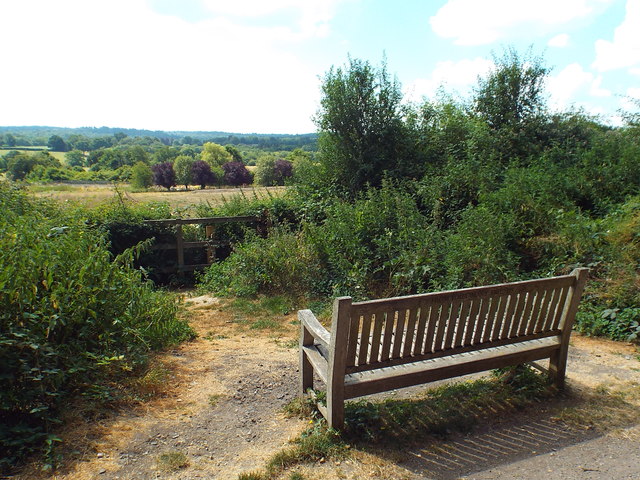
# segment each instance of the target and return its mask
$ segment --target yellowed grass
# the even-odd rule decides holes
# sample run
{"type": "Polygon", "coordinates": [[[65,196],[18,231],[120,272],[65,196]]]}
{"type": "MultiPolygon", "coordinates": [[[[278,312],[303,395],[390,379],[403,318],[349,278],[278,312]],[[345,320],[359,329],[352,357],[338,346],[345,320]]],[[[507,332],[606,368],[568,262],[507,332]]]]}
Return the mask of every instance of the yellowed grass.
{"type": "MultiPolygon", "coordinates": [[[[254,194],[260,198],[270,195],[279,196],[285,192],[286,187],[212,188],[200,189],[196,187],[187,190],[175,190],[169,191],[157,189],[140,192],[131,192],[124,188],[120,187],[120,191],[125,191],[124,195],[130,200],[135,203],[166,202],[173,208],[184,208],[201,204],[220,205],[223,201],[243,194],[249,198],[253,198],[254,194]]],[[[30,187],[31,192],[35,197],[48,198],[59,202],[78,203],[90,207],[95,207],[113,200],[117,194],[114,186],[105,184],[81,184],[77,185],[65,184],[52,184],[45,187],[39,186],[30,187]]]]}

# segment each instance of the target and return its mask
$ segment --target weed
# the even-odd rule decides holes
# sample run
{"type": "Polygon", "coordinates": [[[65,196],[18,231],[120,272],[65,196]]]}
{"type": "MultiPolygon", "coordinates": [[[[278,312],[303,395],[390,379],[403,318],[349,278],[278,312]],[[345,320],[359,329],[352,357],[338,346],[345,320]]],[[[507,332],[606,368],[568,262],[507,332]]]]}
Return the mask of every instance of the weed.
{"type": "Polygon", "coordinates": [[[257,471],[252,471],[254,472],[243,473],[238,476],[238,480],[267,480],[267,478],[263,472],[257,471]]]}
{"type": "Polygon", "coordinates": [[[268,329],[273,330],[281,328],[281,325],[276,321],[272,319],[260,319],[253,322],[250,326],[250,328],[260,330],[268,329]]]}
{"type": "Polygon", "coordinates": [[[188,458],[183,452],[177,451],[172,451],[161,454],[157,460],[158,469],[166,471],[174,471],[182,468],[186,468],[189,464],[188,458]]]}
{"type": "Polygon", "coordinates": [[[211,407],[215,407],[218,403],[223,397],[223,395],[221,394],[213,394],[208,396],[208,402],[211,407]]]}

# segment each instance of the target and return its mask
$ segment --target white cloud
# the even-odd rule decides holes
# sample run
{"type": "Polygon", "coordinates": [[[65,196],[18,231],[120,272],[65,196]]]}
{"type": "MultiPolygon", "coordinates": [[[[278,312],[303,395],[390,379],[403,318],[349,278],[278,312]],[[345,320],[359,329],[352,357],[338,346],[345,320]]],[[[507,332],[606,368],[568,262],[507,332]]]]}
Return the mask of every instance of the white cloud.
{"type": "Polygon", "coordinates": [[[602,72],[622,68],[636,66],[640,65],[640,0],[627,0],[626,9],[626,16],[622,23],[615,29],[613,41],[603,40],[604,39],[597,40],[595,45],[596,53],[596,58],[592,67],[602,72]]]}
{"type": "Polygon", "coordinates": [[[418,79],[411,83],[405,90],[407,98],[412,101],[418,101],[424,97],[433,97],[441,86],[448,92],[455,90],[465,95],[471,86],[475,85],[479,76],[485,75],[494,66],[493,62],[483,58],[477,58],[475,59],[465,59],[458,61],[442,61],[437,63],[432,73],[428,78],[418,79]]]}
{"type": "Polygon", "coordinates": [[[0,35],[0,44],[12,47],[3,49],[3,63],[12,67],[0,76],[0,87],[4,93],[0,117],[0,125],[43,124],[65,126],[112,126],[175,130],[221,130],[243,132],[284,133],[309,132],[315,129],[310,119],[317,107],[319,96],[317,70],[287,51],[286,46],[299,40],[286,26],[270,28],[238,25],[222,15],[194,23],[152,11],[144,0],[112,0],[105,2],[78,0],[21,0],[14,2],[0,2],[0,17],[4,20],[0,35]]]}
{"type": "Polygon", "coordinates": [[[568,46],[570,38],[568,34],[564,33],[552,37],[548,42],[547,45],[551,47],[563,48],[564,47],[568,46]]]}
{"type": "MultiPolygon", "coordinates": [[[[564,110],[579,102],[576,101],[577,98],[600,97],[609,97],[613,94],[608,90],[601,87],[602,80],[602,76],[596,76],[592,73],[585,70],[582,66],[577,63],[573,63],[566,67],[556,75],[548,77],[547,86],[551,96],[551,106],[560,110],[564,110]]],[[[602,113],[597,107],[588,107],[592,113],[602,113]]]]}
{"type": "Polygon", "coordinates": [[[262,17],[284,12],[290,12],[295,15],[299,29],[299,34],[303,37],[324,36],[328,33],[329,23],[335,13],[335,9],[340,0],[235,0],[231,1],[225,0],[204,0],[205,7],[214,14],[220,15],[242,17],[262,17]]]}
{"type": "Polygon", "coordinates": [[[454,43],[460,45],[483,45],[493,43],[512,35],[517,35],[524,31],[530,34],[534,29],[541,33],[551,31],[574,20],[593,15],[613,0],[483,0],[449,0],[429,21],[435,33],[442,37],[454,39],[454,43]]]}

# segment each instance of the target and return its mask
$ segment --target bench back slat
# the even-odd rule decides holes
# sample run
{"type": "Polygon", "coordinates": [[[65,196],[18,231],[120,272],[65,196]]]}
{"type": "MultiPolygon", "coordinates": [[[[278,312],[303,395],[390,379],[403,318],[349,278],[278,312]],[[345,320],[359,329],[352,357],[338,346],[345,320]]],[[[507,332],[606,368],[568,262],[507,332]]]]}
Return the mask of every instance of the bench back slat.
{"type": "Polygon", "coordinates": [[[463,351],[513,343],[524,337],[541,337],[559,334],[563,317],[568,307],[570,291],[575,282],[575,274],[560,277],[444,292],[353,303],[351,307],[351,320],[346,351],[346,362],[347,372],[361,371],[391,365],[463,351]]]}

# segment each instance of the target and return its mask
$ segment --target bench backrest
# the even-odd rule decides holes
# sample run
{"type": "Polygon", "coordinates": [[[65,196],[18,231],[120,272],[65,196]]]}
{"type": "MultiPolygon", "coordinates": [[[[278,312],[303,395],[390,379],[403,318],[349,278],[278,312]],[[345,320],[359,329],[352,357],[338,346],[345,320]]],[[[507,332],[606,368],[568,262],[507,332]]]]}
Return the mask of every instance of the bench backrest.
{"type": "Polygon", "coordinates": [[[348,327],[339,330],[347,331],[345,373],[362,371],[518,342],[525,340],[560,335],[565,327],[571,328],[573,317],[567,322],[567,315],[575,316],[575,308],[570,308],[578,276],[583,269],[579,269],[568,275],[550,278],[474,288],[352,303],[348,311],[334,316],[349,322],[348,327]]]}

